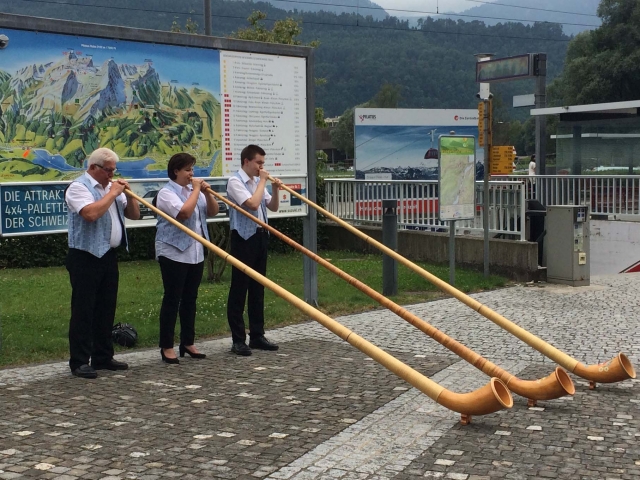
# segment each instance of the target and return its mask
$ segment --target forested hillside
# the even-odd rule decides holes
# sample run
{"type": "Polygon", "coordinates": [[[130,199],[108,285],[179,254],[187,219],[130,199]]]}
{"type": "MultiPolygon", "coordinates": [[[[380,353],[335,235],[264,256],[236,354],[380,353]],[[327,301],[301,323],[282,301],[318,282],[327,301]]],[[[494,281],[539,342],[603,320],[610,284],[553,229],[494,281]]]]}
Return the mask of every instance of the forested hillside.
{"type": "MultiPolygon", "coordinates": [[[[475,106],[477,86],[474,81],[474,53],[490,52],[502,57],[529,52],[547,52],[549,61],[549,79],[561,73],[569,38],[563,34],[560,25],[546,23],[527,26],[517,23],[510,23],[487,26],[482,22],[469,22],[429,18],[421,22],[418,29],[410,29],[407,23],[392,17],[379,21],[352,14],[339,15],[323,12],[288,13],[261,2],[252,3],[212,0],[214,35],[224,36],[247,25],[246,19],[253,10],[258,9],[269,14],[266,26],[270,27],[269,21],[292,15],[303,22],[302,41],[320,40],[316,54],[316,76],[326,78],[327,83],[316,90],[316,103],[325,109],[326,114],[332,116],[342,113],[345,109],[369,100],[385,82],[401,85],[401,108],[458,108],[475,106]]],[[[189,0],[177,3],[172,0],[139,0],[134,3],[127,0],[75,0],[71,2],[43,2],[31,0],[0,0],[0,12],[152,29],[169,30],[174,21],[183,26],[189,16],[203,28],[202,0],[189,0]]],[[[493,90],[504,99],[505,104],[511,104],[511,95],[533,92],[532,80],[494,85],[493,90]]]]}
{"type": "Polygon", "coordinates": [[[484,3],[461,12],[457,15],[453,14],[451,18],[469,21],[476,19],[482,20],[490,26],[500,22],[510,21],[505,19],[534,22],[533,21],[563,22],[563,32],[569,35],[574,35],[585,30],[591,30],[602,23],[596,14],[600,0],[564,0],[560,2],[556,0],[510,0],[507,4],[503,2],[491,3],[484,3]]]}
{"type": "MultiPolygon", "coordinates": [[[[269,2],[277,8],[289,11],[298,10],[302,11],[315,12],[323,11],[337,14],[348,13],[354,13],[359,14],[365,17],[370,15],[375,19],[383,19],[387,17],[387,12],[381,7],[375,3],[369,0],[323,0],[316,2],[309,0],[295,1],[297,0],[269,0],[269,2]]],[[[247,0],[226,0],[230,1],[247,2],[247,0]]]]}

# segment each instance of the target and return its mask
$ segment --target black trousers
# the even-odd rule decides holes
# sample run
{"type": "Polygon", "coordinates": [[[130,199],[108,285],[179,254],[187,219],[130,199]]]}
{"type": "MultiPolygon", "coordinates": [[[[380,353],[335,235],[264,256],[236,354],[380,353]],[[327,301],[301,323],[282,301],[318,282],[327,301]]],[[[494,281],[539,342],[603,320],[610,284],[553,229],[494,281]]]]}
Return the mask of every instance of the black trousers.
{"type": "Polygon", "coordinates": [[[159,261],[164,289],[164,293],[160,313],[160,332],[159,347],[165,349],[174,348],[175,325],[178,314],[180,318],[180,343],[189,346],[194,344],[195,334],[196,302],[204,268],[204,261],[197,264],[189,264],[174,261],[160,255],[159,261]]]}
{"type": "MultiPolygon", "coordinates": [[[[232,267],[232,276],[230,289],[228,297],[227,314],[233,342],[246,342],[246,335],[243,315],[248,293],[248,314],[250,335],[255,336],[264,335],[264,287],[235,267],[232,267]]],[[[248,266],[261,274],[266,276],[268,237],[268,233],[261,229],[245,241],[235,230],[231,230],[231,255],[248,266]]]]}
{"type": "Polygon", "coordinates": [[[69,273],[72,290],[69,336],[70,356],[69,365],[72,371],[84,364],[88,364],[90,359],[94,363],[101,363],[109,361],[114,355],[112,339],[112,330],[115,316],[119,279],[119,274],[115,249],[109,250],[102,258],[98,258],[88,252],[76,249],[69,249],[66,261],[66,267],[69,273]]]}

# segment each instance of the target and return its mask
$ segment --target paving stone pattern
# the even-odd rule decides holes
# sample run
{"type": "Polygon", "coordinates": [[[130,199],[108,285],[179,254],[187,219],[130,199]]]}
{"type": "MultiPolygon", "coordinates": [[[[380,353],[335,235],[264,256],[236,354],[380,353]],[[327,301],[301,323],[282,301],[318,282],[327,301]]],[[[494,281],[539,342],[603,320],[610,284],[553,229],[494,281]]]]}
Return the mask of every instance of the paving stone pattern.
{"type": "MultiPolygon", "coordinates": [[[[228,353],[229,339],[198,343],[209,356],[205,361],[184,359],[179,367],[162,364],[156,350],[118,355],[133,367],[127,372],[101,372],[95,381],[72,378],[65,363],[0,370],[0,479],[19,478],[96,479],[155,478],[394,479],[438,478],[468,480],[503,478],[640,479],[640,399],[637,379],[589,390],[587,382],[572,375],[577,391],[574,397],[542,402],[528,409],[525,400],[514,394],[515,408],[475,418],[470,426],[459,425],[459,418],[314,322],[268,331],[268,337],[280,343],[280,352],[258,352],[246,359],[228,353]]],[[[473,295],[479,301],[586,364],[603,362],[622,350],[637,367],[640,359],[640,274],[592,277],[592,286],[576,288],[548,285],[516,287],[473,295]]],[[[452,391],[466,393],[487,383],[487,377],[393,314],[380,310],[338,318],[341,323],[452,391]]],[[[450,299],[406,307],[414,313],[520,378],[533,379],[549,375],[555,364],[456,300],[450,299]]]]}

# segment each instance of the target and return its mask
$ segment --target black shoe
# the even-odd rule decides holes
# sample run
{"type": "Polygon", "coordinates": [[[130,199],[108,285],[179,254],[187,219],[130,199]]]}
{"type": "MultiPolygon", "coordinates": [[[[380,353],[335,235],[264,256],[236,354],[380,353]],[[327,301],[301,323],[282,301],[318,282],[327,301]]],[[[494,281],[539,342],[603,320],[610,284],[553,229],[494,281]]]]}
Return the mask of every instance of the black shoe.
{"type": "Polygon", "coordinates": [[[252,352],[250,348],[243,342],[234,342],[231,349],[231,352],[241,356],[251,356],[252,352]]]}
{"type": "Polygon", "coordinates": [[[114,371],[127,370],[128,368],[128,363],[118,361],[113,358],[106,362],[92,362],[92,366],[94,370],[109,370],[114,371]]]}
{"type": "Polygon", "coordinates": [[[93,379],[97,378],[97,373],[94,368],[87,364],[84,364],[72,371],[72,375],[82,378],[93,379]]]}
{"type": "Polygon", "coordinates": [[[182,344],[180,344],[179,347],[179,353],[180,357],[184,357],[186,352],[190,357],[198,359],[202,359],[206,358],[206,354],[200,353],[193,353],[189,350],[182,344]]]}
{"type": "Polygon", "coordinates": [[[162,357],[162,361],[169,364],[178,364],[180,363],[178,358],[169,358],[165,356],[164,351],[163,349],[160,349],[161,357],[162,357]]]}
{"type": "Polygon", "coordinates": [[[275,351],[279,349],[278,345],[268,340],[263,335],[256,337],[251,337],[249,344],[250,349],[258,349],[271,351],[275,351]]]}

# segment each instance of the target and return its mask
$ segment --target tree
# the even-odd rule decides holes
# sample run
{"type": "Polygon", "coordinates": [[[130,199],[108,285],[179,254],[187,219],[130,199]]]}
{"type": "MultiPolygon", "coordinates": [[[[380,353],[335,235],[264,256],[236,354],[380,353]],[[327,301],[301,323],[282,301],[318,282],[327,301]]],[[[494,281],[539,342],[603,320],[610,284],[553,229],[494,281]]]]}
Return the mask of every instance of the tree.
{"type": "MultiPolygon", "coordinates": [[[[231,34],[230,37],[239,39],[272,43],[294,45],[304,45],[298,38],[302,32],[301,22],[291,17],[275,21],[272,30],[266,29],[262,22],[267,18],[267,14],[260,11],[255,11],[248,17],[249,27],[239,29],[231,34]]],[[[311,41],[307,46],[315,48],[320,44],[316,41],[311,41]]]]}
{"type": "Polygon", "coordinates": [[[340,116],[335,129],[330,133],[333,144],[336,148],[346,154],[347,158],[353,158],[354,154],[354,108],[349,108],[340,116]]]}
{"type": "Polygon", "coordinates": [[[640,3],[636,0],[602,0],[598,9],[598,15],[602,20],[602,26],[593,31],[585,32],[578,35],[570,42],[567,53],[564,72],[553,87],[558,89],[563,104],[580,104],[612,102],[638,99],[640,92],[640,3]]]}
{"type": "MultiPolygon", "coordinates": [[[[198,28],[199,26],[197,22],[193,21],[191,17],[188,17],[185,23],[185,32],[191,34],[198,34],[198,28]]],[[[174,17],[174,21],[172,23],[170,31],[176,33],[181,33],[181,28],[178,22],[178,17],[174,17]]],[[[190,13],[194,13],[192,10],[190,13]]]]}
{"type": "Polygon", "coordinates": [[[315,118],[314,120],[316,129],[317,128],[325,128],[327,127],[327,123],[325,121],[324,109],[321,107],[316,107],[315,110],[315,118]]]}
{"type": "Polygon", "coordinates": [[[401,95],[402,86],[385,82],[376,94],[370,103],[372,107],[379,108],[398,108],[398,105],[402,98],[401,95]]]}

